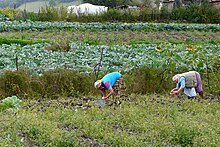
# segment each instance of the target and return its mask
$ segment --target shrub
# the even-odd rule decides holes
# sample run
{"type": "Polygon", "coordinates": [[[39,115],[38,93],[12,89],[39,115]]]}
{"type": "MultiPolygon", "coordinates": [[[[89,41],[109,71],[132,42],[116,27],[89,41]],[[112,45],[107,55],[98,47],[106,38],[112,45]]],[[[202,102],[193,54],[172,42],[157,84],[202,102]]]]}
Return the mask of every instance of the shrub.
{"type": "Polygon", "coordinates": [[[201,6],[197,4],[192,4],[187,7],[182,7],[174,9],[172,13],[172,19],[177,20],[182,20],[180,21],[186,20],[190,22],[199,23],[217,23],[220,18],[220,14],[219,10],[208,3],[202,3],[202,5],[201,6]]]}
{"type": "MultiPolygon", "coordinates": [[[[51,70],[44,72],[41,76],[32,74],[27,71],[23,70],[13,71],[7,71],[1,76],[0,81],[0,97],[3,98],[8,96],[15,95],[24,98],[34,99],[45,98],[49,98],[55,99],[60,96],[71,97],[75,97],[85,95],[96,95],[101,94],[94,88],[93,84],[96,79],[95,74],[91,73],[81,73],[77,71],[71,70],[66,67],[66,69],[59,69],[51,70]]],[[[176,85],[172,82],[171,78],[175,73],[169,70],[149,68],[147,67],[143,67],[138,69],[135,69],[127,73],[122,73],[127,86],[127,94],[131,94],[134,93],[138,94],[157,93],[166,93],[172,89],[176,85]]],[[[203,84],[203,88],[206,94],[207,92],[215,93],[220,87],[218,78],[220,78],[218,73],[207,72],[202,72],[201,75],[203,84]]],[[[99,78],[103,77],[105,73],[100,73],[99,78]]],[[[182,69],[179,73],[184,72],[182,69]]]]}
{"type": "Polygon", "coordinates": [[[109,21],[116,22],[120,20],[121,15],[120,11],[119,11],[115,9],[109,9],[107,13],[106,12],[104,16],[103,14],[103,18],[105,21],[109,21]]]}
{"type": "Polygon", "coordinates": [[[9,19],[13,19],[12,20],[15,18],[15,14],[16,14],[15,10],[11,8],[3,8],[5,9],[0,9],[0,14],[2,14],[9,18],[9,19]]]}
{"type": "Polygon", "coordinates": [[[128,89],[128,93],[139,93],[143,94],[150,93],[166,91],[171,89],[173,85],[168,84],[166,84],[171,82],[169,81],[171,76],[168,75],[167,78],[169,79],[165,79],[162,75],[166,72],[161,69],[152,69],[145,67],[141,67],[143,68],[137,69],[134,71],[129,72],[131,73],[126,74],[126,78],[128,89]]]}
{"type": "Polygon", "coordinates": [[[60,38],[60,39],[53,42],[52,45],[47,47],[46,50],[57,51],[67,52],[71,49],[70,45],[70,41],[69,40],[65,40],[65,38],[60,38]]]}
{"type": "Polygon", "coordinates": [[[56,8],[53,6],[47,6],[44,8],[42,7],[39,12],[38,14],[39,20],[44,21],[62,21],[66,20],[67,16],[67,12],[66,8],[62,6],[63,7],[56,8]]]}
{"type": "Polygon", "coordinates": [[[150,11],[149,9],[142,9],[144,10],[140,10],[138,18],[139,21],[144,21],[142,22],[146,21],[150,21],[151,20],[151,16],[153,12],[154,11],[150,11]]]}
{"type": "Polygon", "coordinates": [[[45,93],[48,95],[56,95],[73,96],[77,96],[80,94],[87,94],[92,93],[93,89],[94,91],[93,84],[93,80],[92,76],[89,76],[85,74],[75,71],[62,69],[57,69],[59,70],[55,70],[49,71],[43,74],[44,75],[40,78],[44,81],[45,85],[45,93]]]}
{"type": "Polygon", "coordinates": [[[31,92],[29,91],[31,90],[29,86],[30,76],[24,71],[21,70],[17,71],[6,71],[4,75],[4,76],[1,81],[2,83],[0,84],[4,90],[4,93],[7,95],[5,96],[17,95],[15,96],[20,96],[25,97],[23,96],[31,92]]]}

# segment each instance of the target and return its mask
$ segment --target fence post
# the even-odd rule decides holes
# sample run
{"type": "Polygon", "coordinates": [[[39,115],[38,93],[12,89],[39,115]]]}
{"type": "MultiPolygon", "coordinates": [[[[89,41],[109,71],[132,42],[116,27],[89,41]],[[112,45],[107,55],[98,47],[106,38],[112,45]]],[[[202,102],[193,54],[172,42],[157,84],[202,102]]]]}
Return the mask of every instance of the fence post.
{"type": "Polygon", "coordinates": [[[94,66],[94,70],[95,74],[96,78],[95,76],[95,82],[98,78],[99,73],[100,69],[101,65],[102,66],[103,52],[104,48],[102,46],[101,50],[101,54],[100,58],[99,63],[94,66]],[[97,72],[96,69],[97,65],[98,67],[97,72]]]}
{"type": "Polygon", "coordinates": [[[18,55],[16,53],[16,60],[15,58],[16,64],[16,69],[18,72],[18,55]]]}

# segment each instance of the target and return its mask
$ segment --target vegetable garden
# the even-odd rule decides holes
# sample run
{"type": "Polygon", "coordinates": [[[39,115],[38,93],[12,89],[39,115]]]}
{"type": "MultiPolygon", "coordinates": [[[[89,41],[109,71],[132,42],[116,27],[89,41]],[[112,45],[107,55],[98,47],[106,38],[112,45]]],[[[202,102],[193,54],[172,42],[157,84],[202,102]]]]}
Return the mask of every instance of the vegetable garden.
{"type": "Polygon", "coordinates": [[[0,116],[0,139],[0,146],[218,146],[220,138],[220,125],[216,122],[219,118],[220,82],[220,26],[215,24],[135,23],[91,23],[49,22],[15,21],[10,21],[5,18],[0,22],[0,79],[0,95],[2,100],[0,116]],[[99,96],[93,87],[94,80],[111,71],[119,71],[125,76],[125,80],[128,86],[128,99],[118,106],[110,105],[100,109],[95,103],[99,96]],[[176,98],[167,95],[168,91],[174,86],[170,78],[175,74],[189,70],[195,70],[200,72],[202,76],[206,95],[205,99],[188,100],[183,96],[176,98]],[[22,99],[22,106],[11,112],[12,102],[21,102],[18,98],[22,99]]]}

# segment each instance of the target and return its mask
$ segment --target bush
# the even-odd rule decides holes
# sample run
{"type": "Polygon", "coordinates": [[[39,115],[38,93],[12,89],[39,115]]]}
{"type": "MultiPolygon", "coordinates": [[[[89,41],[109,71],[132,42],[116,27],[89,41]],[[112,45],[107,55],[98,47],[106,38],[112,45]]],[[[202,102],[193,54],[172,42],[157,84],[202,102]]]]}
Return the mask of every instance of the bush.
{"type": "MultiPolygon", "coordinates": [[[[50,98],[55,99],[60,96],[69,97],[74,97],[86,95],[96,95],[101,94],[94,88],[93,83],[96,81],[95,74],[91,73],[89,74],[71,70],[67,69],[57,69],[55,70],[51,70],[44,73],[41,76],[37,75],[33,75],[27,71],[23,70],[13,71],[7,71],[1,76],[0,83],[0,97],[3,98],[8,96],[15,95],[20,97],[33,99],[46,98],[50,98]]],[[[143,68],[135,69],[127,73],[122,73],[127,86],[127,94],[131,94],[134,93],[138,94],[157,93],[168,93],[176,85],[171,81],[172,77],[175,73],[171,71],[162,69],[157,69],[142,67],[143,68]]],[[[219,90],[220,86],[218,83],[220,77],[218,73],[204,73],[200,73],[202,78],[203,86],[205,93],[209,92],[214,93],[219,90]]],[[[98,78],[102,78],[105,74],[100,73],[98,78]]]]}
{"type": "Polygon", "coordinates": [[[171,85],[166,83],[170,83],[170,78],[172,75],[169,76],[168,74],[167,79],[164,78],[165,71],[164,71],[160,69],[152,69],[145,67],[141,67],[143,68],[137,69],[135,70],[127,74],[126,73],[126,78],[128,89],[128,93],[139,93],[143,94],[150,93],[161,92],[170,90],[175,85],[171,84],[171,85]]]}
{"type": "MultiPolygon", "coordinates": [[[[67,19],[67,11],[66,7],[62,6],[58,8],[56,8],[53,6],[47,6],[44,8],[42,7],[39,12],[38,14],[38,20],[41,21],[63,21],[67,19]]],[[[37,17],[34,15],[30,15],[28,19],[37,19],[37,17]]]]}
{"type": "Polygon", "coordinates": [[[9,18],[10,19],[12,19],[12,21],[15,17],[16,13],[14,9],[8,8],[3,8],[5,9],[0,9],[0,14],[2,14],[9,18]]]}
{"type": "Polygon", "coordinates": [[[147,22],[152,20],[152,18],[151,18],[154,12],[153,10],[151,11],[148,9],[143,9],[145,10],[140,10],[140,12],[138,18],[139,21],[143,22],[147,21],[147,22]]]}
{"type": "Polygon", "coordinates": [[[30,77],[27,72],[23,71],[19,70],[21,71],[6,71],[4,75],[1,80],[1,89],[3,89],[5,96],[9,96],[13,95],[20,96],[24,97],[26,94],[30,94],[32,92],[30,92],[31,90],[29,85],[30,79],[30,77]]]}
{"type": "Polygon", "coordinates": [[[177,20],[183,21],[185,20],[189,22],[200,23],[218,23],[218,22],[220,18],[220,12],[219,10],[208,3],[203,3],[201,6],[197,4],[192,4],[187,7],[182,7],[174,9],[172,13],[172,19],[177,20]]]}
{"type": "Polygon", "coordinates": [[[116,22],[120,20],[121,16],[121,12],[115,9],[109,9],[107,13],[106,12],[104,16],[103,14],[103,19],[106,21],[116,22]]]}
{"type": "Polygon", "coordinates": [[[94,92],[93,83],[93,79],[91,74],[90,76],[79,72],[70,70],[61,69],[59,70],[55,70],[49,71],[43,74],[43,75],[41,78],[43,82],[44,80],[45,94],[49,96],[55,95],[74,96],[78,96],[80,93],[80,95],[87,94],[94,92]]]}

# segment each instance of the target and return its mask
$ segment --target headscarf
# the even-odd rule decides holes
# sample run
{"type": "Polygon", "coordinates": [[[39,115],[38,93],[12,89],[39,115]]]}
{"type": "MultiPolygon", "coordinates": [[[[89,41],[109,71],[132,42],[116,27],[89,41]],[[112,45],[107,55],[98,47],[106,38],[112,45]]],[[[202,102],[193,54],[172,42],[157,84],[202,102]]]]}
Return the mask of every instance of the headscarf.
{"type": "Polygon", "coordinates": [[[181,74],[177,74],[172,77],[172,81],[174,81],[174,82],[180,78],[181,74]]]}
{"type": "Polygon", "coordinates": [[[98,80],[94,83],[94,87],[97,89],[101,86],[102,80],[98,80]]]}

